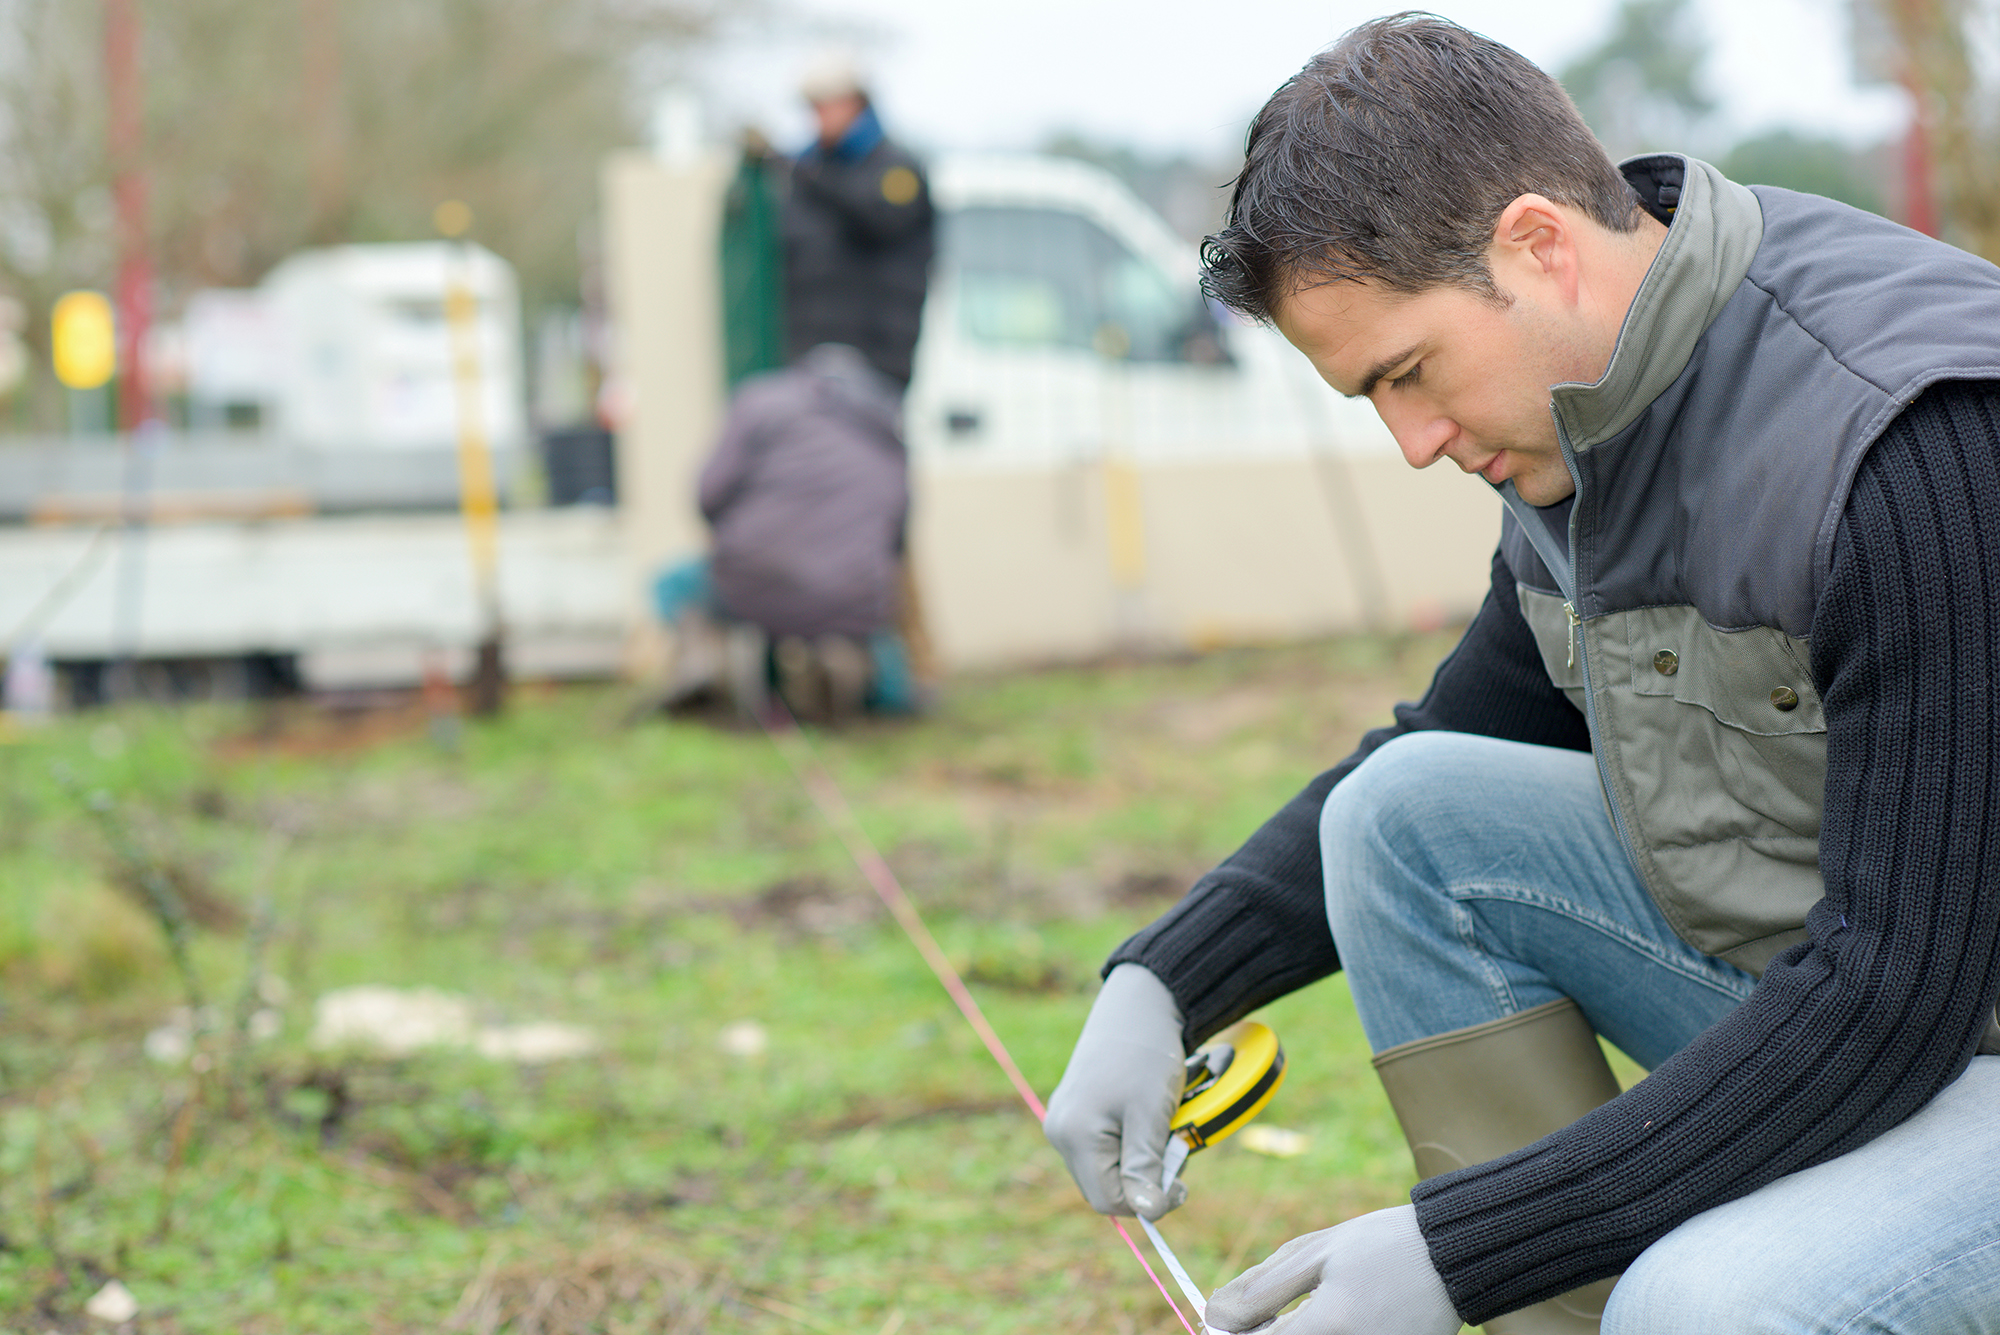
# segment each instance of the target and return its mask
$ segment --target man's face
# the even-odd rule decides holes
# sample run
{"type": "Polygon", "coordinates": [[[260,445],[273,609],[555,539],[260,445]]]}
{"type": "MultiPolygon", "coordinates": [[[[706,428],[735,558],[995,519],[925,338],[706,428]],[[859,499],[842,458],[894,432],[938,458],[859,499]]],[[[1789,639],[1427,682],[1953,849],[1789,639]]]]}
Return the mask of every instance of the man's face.
{"type": "Polygon", "coordinates": [[[1410,296],[1366,282],[1336,281],[1305,287],[1279,305],[1274,321],[1283,335],[1311,361],[1324,380],[1345,395],[1370,399],[1411,465],[1423,469],[1443,457],[1495,484],[1510,479],[1530,505],[1550,505],[1574,493],[1574,484],[1559,447],[1549,406],[1551,385],[1575,380],[1594,381],[1598,373],[1565,323],[1520,294],[1504,307],[1460,288],[1435,288],[1410,296]]]}
{"type": "Polygon", "coordinates": [[[858,94],[848,94],[813,102],[811,106],[818,126],[820,144],[829,150],[837,144],[865,109],[866,101],[858,94]]]}

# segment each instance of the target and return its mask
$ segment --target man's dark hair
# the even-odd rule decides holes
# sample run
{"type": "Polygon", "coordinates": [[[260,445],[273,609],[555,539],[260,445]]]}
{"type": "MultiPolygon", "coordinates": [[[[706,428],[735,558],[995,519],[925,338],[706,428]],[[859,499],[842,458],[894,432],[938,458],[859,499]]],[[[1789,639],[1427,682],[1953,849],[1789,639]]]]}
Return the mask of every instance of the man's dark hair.
{"type": "Polygon", "coordinates": [[[1252,122],[1225,229],[1203,242],[1204,287],[1211,297],[1254,319],[1269,320],[1278,304],[1303,287],[1325,281],[1366,280],[1405,294],[1452,285],[1498,301],[1487,259],[1498,217],[1521,194],[1536,193],[1579,210],[1616,232],[1637,228],[1640,204],[1557,82],[1515,51],[1433,15],[1405,11],[1352,29],[1279,88],[1252,122]]]}

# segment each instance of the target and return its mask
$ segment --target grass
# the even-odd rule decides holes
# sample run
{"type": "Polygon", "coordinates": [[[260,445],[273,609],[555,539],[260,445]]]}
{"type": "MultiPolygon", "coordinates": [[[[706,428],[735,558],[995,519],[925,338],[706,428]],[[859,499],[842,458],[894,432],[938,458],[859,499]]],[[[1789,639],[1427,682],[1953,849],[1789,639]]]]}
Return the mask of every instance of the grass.
{"type": "MultiPolygon", "coordinates": [[[[523,691],[508,715],[443,749],[413,711],[136,709],[63,719],[0,749],[0,1331],[104,1330],[83,1305],[114,1277],[139,1301],[136,1332],[1008,1332],[1034,1328],[1153,1333],[1179,1329],[1108,1224],[1088,1211],[1009,1088],[762,737],[667,720],[622,727],[616,688],[523,691]],[[314,998],[356,984],[438,988],[468,998],[480,1022],[586,1025],[601,1043],[592,1055],[528,1066],[443,1047],[394,1058],[310,1044],[314,998]],[[189,992],[151,907],[163,883],[188,907],[189,967],[205,1002],[188,1061],[145,1056],[189,992]],[[721,1036],[748,1020],[766,1037],[762,1052],[731,1055],[721,1036]]],[[[1054,1087],[1106,953],[1424,681],[1446,638],[1381,638],[962,681],[933,720],[817,738],[819,752],[1038,1089],[1054,1087]]],[[[1338,977],[1267,1008],[1291,1057],[1288,1081],[1265,1120],[1312,1135],[1303,1160],[1274,1161],[1225,1143],[1191,1165],[1192,1199],[1165,1227],[1199,1282],[1217,1284],[1295,1234],[1404,1198],[1411,1172],[1338,977]]]]}

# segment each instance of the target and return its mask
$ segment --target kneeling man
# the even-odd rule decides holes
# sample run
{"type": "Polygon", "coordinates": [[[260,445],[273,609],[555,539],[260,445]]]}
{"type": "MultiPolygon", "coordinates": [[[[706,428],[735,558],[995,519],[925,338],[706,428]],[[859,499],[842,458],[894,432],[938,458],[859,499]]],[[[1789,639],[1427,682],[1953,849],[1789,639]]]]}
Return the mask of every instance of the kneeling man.
{"type": "Polygon", "coordinates": [[[1272,321],[1337,390],[1371,400],[1414,467],[1444,459],[1491,482],[1506,505],[1490,595],[1422,699],[1308,786],[1163,917],[1118,948],[1049,1113],[1047,1132],[1096,1209],[1158,1218],[1185,1196],[1158,1183],[1185,1050],[1256,1007],[1342,968],[1421,1177],[1410,1202],[1296,1239],[1213,1296],[1207,1318],[1219,1330],[1270,1326],[1285,1335],[1451,1335],[1463,1320],[1496,1332],[1941,1332],[2000,1331],[2000,1056],[2000,729],[2000,269],[1942,243],[1819,197],[1732,183],[1704,162],[1670,153],[1611,164],[1556,83],[1514,52],[1434,17],[1401,15],[1357,28],[1280,89],[1253,123],[1228,225],[1204,250],[1210,291],[1243,314],[1272,321]],[[1651,1071],[1622,1094],[1599,1053],[1600,1034],[1651,1071]]]}

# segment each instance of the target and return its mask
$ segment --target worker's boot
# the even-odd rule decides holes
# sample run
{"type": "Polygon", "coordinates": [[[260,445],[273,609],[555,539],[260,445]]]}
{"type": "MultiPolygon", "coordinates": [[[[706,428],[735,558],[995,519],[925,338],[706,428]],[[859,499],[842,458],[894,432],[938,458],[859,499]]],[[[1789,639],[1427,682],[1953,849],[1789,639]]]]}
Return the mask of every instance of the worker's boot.
{"type": "Polygon", "coordinates": [[[826,685],[824,674],[810,642],[800,636],[787,636],[777,639],[771,651],[776,670],[778,693],[793,716],[798,722],[821,723],[827,722],[826,685]]]}
{"type": "Polygon", "coordinates": [[[814,652],[823,676],[828,723],[837,726],[850,723],[861,717],[873,675],[872,659],[866,647],[851,638],[835,635],[819,637],[814,646],[814,652]]]}
{"type": "Polygon", "coordinates": [[[672,627],[673,651],[670,675],[660,700],[662,707],[673,709],[694,704],[721,685],[725,673],[726,651],[726,633],[705,611],[689,607],[672,627]]]}
{"type": "Polygon", "coordinates": [[[769,644],[765,633],[755,625],[736,623],[727,628],[725,649],[726,678],[729,695],[744,722],[755,724],[764,722],[768,705],[768,686],[767,663],[769,644]]]}
{"type": "MultiPolygon", "coordinates": [[[[1424,1179],[1501,1156],[1562,1128],[1620,1093],[1594,1033],[1574,1002],[1564,999],[1491,1022],[1399,1045],[1379,1053],[1373,1063],[1410,1145],[1418,1175],[1424,1179]]],[[[1607,1279],[1486,1322],[1486,1335],[1593,1335],[1616,1279],[1607,1279]]]]}

